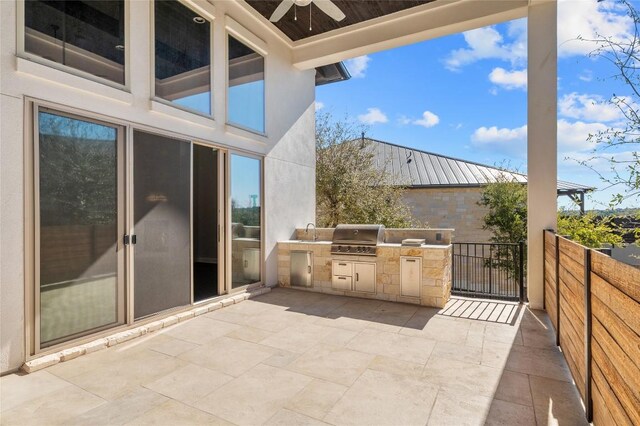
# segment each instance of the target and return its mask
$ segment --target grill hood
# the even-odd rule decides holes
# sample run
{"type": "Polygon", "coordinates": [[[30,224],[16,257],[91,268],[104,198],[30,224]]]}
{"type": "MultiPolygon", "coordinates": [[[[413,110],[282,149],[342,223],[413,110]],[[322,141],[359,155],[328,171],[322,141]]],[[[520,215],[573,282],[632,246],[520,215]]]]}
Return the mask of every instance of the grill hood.
{"type": "Polygon", "coordinates": [[[385,227],[382,225],[364,225],[342,224],[336,226],[333,235],[333,244],[352,245],[376,245],[382,243],[384,240],[384,233],[385,227]]]}

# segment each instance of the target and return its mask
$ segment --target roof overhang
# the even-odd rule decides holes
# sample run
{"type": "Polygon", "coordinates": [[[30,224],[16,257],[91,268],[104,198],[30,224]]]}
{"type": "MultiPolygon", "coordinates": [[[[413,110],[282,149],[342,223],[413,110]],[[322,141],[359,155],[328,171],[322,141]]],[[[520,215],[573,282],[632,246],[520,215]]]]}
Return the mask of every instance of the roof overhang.
{"type": "Polygon", "coordinates": [[[519,18],[526,17],[530,0],[437,0],[426,4],[317,35],[294,42],[247,3],[243,1],[238,2],[252,15],[291,48],[293,65],[300,69],[311,69],[338,62],[355,57],[422,41],[462,32],[519,18]]]}
{"type": "Polygon", "coordinates": [[[319,86],[332,83],[349,80],[351,76],[345,65],[341,62],[336,63],[323,66],[316,68],[315,86],[319,86]]]}

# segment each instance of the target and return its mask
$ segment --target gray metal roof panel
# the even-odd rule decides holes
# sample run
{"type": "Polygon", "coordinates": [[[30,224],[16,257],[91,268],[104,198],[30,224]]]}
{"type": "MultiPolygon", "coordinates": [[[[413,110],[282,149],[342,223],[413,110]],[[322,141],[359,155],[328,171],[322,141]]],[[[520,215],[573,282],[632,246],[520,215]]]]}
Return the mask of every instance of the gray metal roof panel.
{"type": "MultiPolygon", "coordinates": [[[[411,187],[446,186],[480,186],[497,181],[500,176],[507,176],[516,181],[523,183],[527,183],[527,176],[520,173],[509,171],[486,165],[419,150],[369,138],[368,141],[372,144],[375,157],[374,162],[381,168],[385,167],[405,184],[411,187]]],[[[566,181],[558,181],[558,191],[569,192],[586,192],[594,189],[594,188],[566,181]]]]}

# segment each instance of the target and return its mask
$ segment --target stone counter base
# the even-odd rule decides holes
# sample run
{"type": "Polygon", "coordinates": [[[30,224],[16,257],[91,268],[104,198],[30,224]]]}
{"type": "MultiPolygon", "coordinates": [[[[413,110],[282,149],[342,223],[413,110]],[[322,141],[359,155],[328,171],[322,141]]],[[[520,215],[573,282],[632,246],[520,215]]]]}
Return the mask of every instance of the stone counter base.
{"type": "Polygon", "coordinates": [[[331,243],[319,242],[312,243],[298,242],[283,242],[278,244],[278,286],[307,291],[338,295],[416,304],[433,307],[443,308],[450,298],[451,290],[451,246],[424,246],[420,248],[404,247],[388,244],[378,247],[378,253],[377,257],[349,255],[331,255],[330,250],[331,243]],[[337,290],[332,287],[332,260],[359,262],[368,262],[376,264],[376,293],[337,290]],[[410,297],[401,295],[400,276],[400,256],[418,257],[422,259],[422,271],[420,297],[410,297]],[[290,251],[309,251],[313,253],[313,287],[292,287],[290,283],[290,251]]]}

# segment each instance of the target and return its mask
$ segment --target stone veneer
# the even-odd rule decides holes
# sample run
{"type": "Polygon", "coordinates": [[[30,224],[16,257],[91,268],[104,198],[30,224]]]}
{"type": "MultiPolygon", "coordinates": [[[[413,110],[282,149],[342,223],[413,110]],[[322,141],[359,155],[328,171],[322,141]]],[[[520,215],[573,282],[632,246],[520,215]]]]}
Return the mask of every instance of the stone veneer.
{"type": "Polygon", "coordinates": [[[299,290],[400,302],[443,308],[449,299],[451,291],[451,245],[424,245],[420,247],[401,247],[400,244],[386,243],[378,246],[378,254],[375,258],[371,256],[339,255],[335,256],[330,253],[331,241],[302,241],[296,240],[278,242],[278,284],[282,287],[290,287],[290,251],[311,251],[313,255],[313,286],[308,288],[302,287],[291,287],[299,290]],[[332,260],[363,262],[376,262],[376,293],[336,290],[332,288],[332,260]],[[400,256],[422,257],[422,270],[421,297],[401,296],[400,291],[400,256]]]}
{"type": "Polygon", "coordinates": [[[419,221],[426,222],[429,226],[437,228],[455,228],[454,238],[456,242],[489,242],[493,234],[487,230],[483,229],[484,217],[488,212],[488,208],[477,204],[482,198],[483,187],[458,187],[452,188],[433,187],[429,188],[408,188],[403,195],[403,200],[411,210],[412,217],[419,221]]]}

